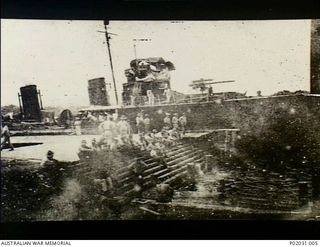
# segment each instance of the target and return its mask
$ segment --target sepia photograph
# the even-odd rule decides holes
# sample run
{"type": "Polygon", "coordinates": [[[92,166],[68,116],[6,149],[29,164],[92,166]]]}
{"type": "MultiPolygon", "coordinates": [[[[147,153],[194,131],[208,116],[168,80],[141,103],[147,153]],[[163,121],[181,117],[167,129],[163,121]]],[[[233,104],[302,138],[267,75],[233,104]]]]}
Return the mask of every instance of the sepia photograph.
{"type": "Polygon", "coordinates": [[[1,223],[20,222],[142,220],[251,220],[320,221],[320,19],[260,20],[161,21],[1,19],[1,223]]]}

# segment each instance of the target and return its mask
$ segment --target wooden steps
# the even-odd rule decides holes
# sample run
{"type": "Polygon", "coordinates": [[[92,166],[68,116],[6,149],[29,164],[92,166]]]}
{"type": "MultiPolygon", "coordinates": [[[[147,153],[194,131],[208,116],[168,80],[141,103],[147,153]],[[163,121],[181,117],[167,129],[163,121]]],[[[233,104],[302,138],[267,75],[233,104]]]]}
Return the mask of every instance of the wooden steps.
{"type": "MultiPolygon", "coordinates": [[[[198,163],[203,167],[204,165],[206,152],[195,147],[189,144],[179,144],[176,146],[172,147],[166,152],[166,156],[164,159],[164,164],[159,162],[156,158],[145,156],[140,159],[145,165],[140,173],[142,190],[146,190],[157,183],[173,185],[176,189],[181,184],[181,186],[185,185],[181,183],[182,179],[187,178],[188,172],[188,163],[198,163]]],[[[116,172],[117,186],[116,190],[118,194],[125,196],[133,196],[137,194],[134,188],[136,184],[137,176],[134,172],[134,168],[136,159],[130,161],[129,165],[120,169],[116,172]]]]}

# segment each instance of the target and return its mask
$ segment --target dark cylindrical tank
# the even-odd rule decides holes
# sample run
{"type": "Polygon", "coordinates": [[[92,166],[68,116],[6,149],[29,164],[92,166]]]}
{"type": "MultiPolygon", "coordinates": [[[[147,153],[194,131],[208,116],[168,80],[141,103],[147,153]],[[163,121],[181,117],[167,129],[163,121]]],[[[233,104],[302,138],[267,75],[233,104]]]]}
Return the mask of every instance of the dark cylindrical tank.
{"type": "Polygon", "coordinates": [[[95,78],[97,79],[92,79],[88,81],[88,91],[89,95],[90,105],[101,105],[105,106],[109,105],[108,98],[108,96],[106,88],[105,79],[103,78],[95,78]]]}
{"type": "Polygon", "coordinates": [[[29,85],[20,88],[20,92],[22,101],[23,111],[23,119],[26,121],[41,121],[41,111],[38,96],[37,86],[35,85],[29,85]]]}

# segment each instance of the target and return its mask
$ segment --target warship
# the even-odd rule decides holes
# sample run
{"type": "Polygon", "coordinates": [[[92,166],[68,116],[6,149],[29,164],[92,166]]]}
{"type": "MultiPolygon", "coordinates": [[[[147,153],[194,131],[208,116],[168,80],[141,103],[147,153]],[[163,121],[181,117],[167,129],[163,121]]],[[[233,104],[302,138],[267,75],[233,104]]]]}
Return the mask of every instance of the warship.
{"type": "MultiPolygon", "coordinates": [[[[212,93],[210,85],[218,83],[231,83],[235,81],[214,81],[210,79],[202,79],[192,82],[189,86],[202,92],[188,95],[171,90],[170,71],[175,70],[174,64],[161,57],[137,58],[130,62],[130,67],[124,71],[128,82],[123,84],[122,105],[118,101],[114,77],[114,87],[117,105],[110,105],[104,78],[90,79],[88,89],[91,106],[80,110],[76,115],[67,110],[60,117],[65,126],[71,124],[75,118],[80,119],[82,135],[99,135],[98,121],[89,121],[87,116],[113,115],[115,119],[125,116],[132,129],[132,139],[139,138],[136,122],[137,114],[148,114],[151,121],[151,129],[161,132],[166,114],[185,114],[187,121],[186,132],[166,149],[165,156],[156,157],[132,144],[120,145],[115,149],[104,148],[81,152],[78,159],[61,163],[49,171],[44,171],[36,165],[39,161],[27,161],[31,167],[27,175],[16,167],[25,161],[5,155],[1,157],[2,181],[2,196],[8,201],[2,206],[7,210],[1,216],[8,221],[15,219],[21,220],[90,219],[211,219],[294,219],[319,218],[320,133],[318,128],[320,121],[319,35],[319,21],[312,22],[311,76],[310,92],[299,91],[292,93],[284,91],[271,96],[262,96],[250,97],[243,93],[234,92],[212,93]],[[15,189],[11,181],[22,175],[21,181],[29,181],[29,186],[18,186],[23,192],[25,197],[32,195],[42,201],[45,195],[55,198],[44,214],[38,212],[43,212],[44,208],[27,208],[18,217],[12,207],[16,199],[8,192],[15,189]],[[43,173],[48,178],[48,183],[42,181],[43,173]],[[27,214],[28,209],[34,213],[27,214]]],[[[107,26],[105,22],[107,44],[109,49],[111,69],[113,70],[107,26]]],[[[25,118],[31,118],[30,114],[25,113],[25,118]]]]}

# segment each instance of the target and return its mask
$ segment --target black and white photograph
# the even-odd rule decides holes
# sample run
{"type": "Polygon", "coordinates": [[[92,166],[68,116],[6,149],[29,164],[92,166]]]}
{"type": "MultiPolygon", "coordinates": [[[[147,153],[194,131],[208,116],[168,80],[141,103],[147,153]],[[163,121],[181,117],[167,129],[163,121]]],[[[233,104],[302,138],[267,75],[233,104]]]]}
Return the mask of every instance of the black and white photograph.
{"type": "Polygon", "coordinates": [[[209,20],[205,21],[141,20],[56,20],[34,19],[1,19],[1,222],[8,223],[13,222],[167,220],[251,220],[320,221],[320,19],[262,20],[209,20]]]}

